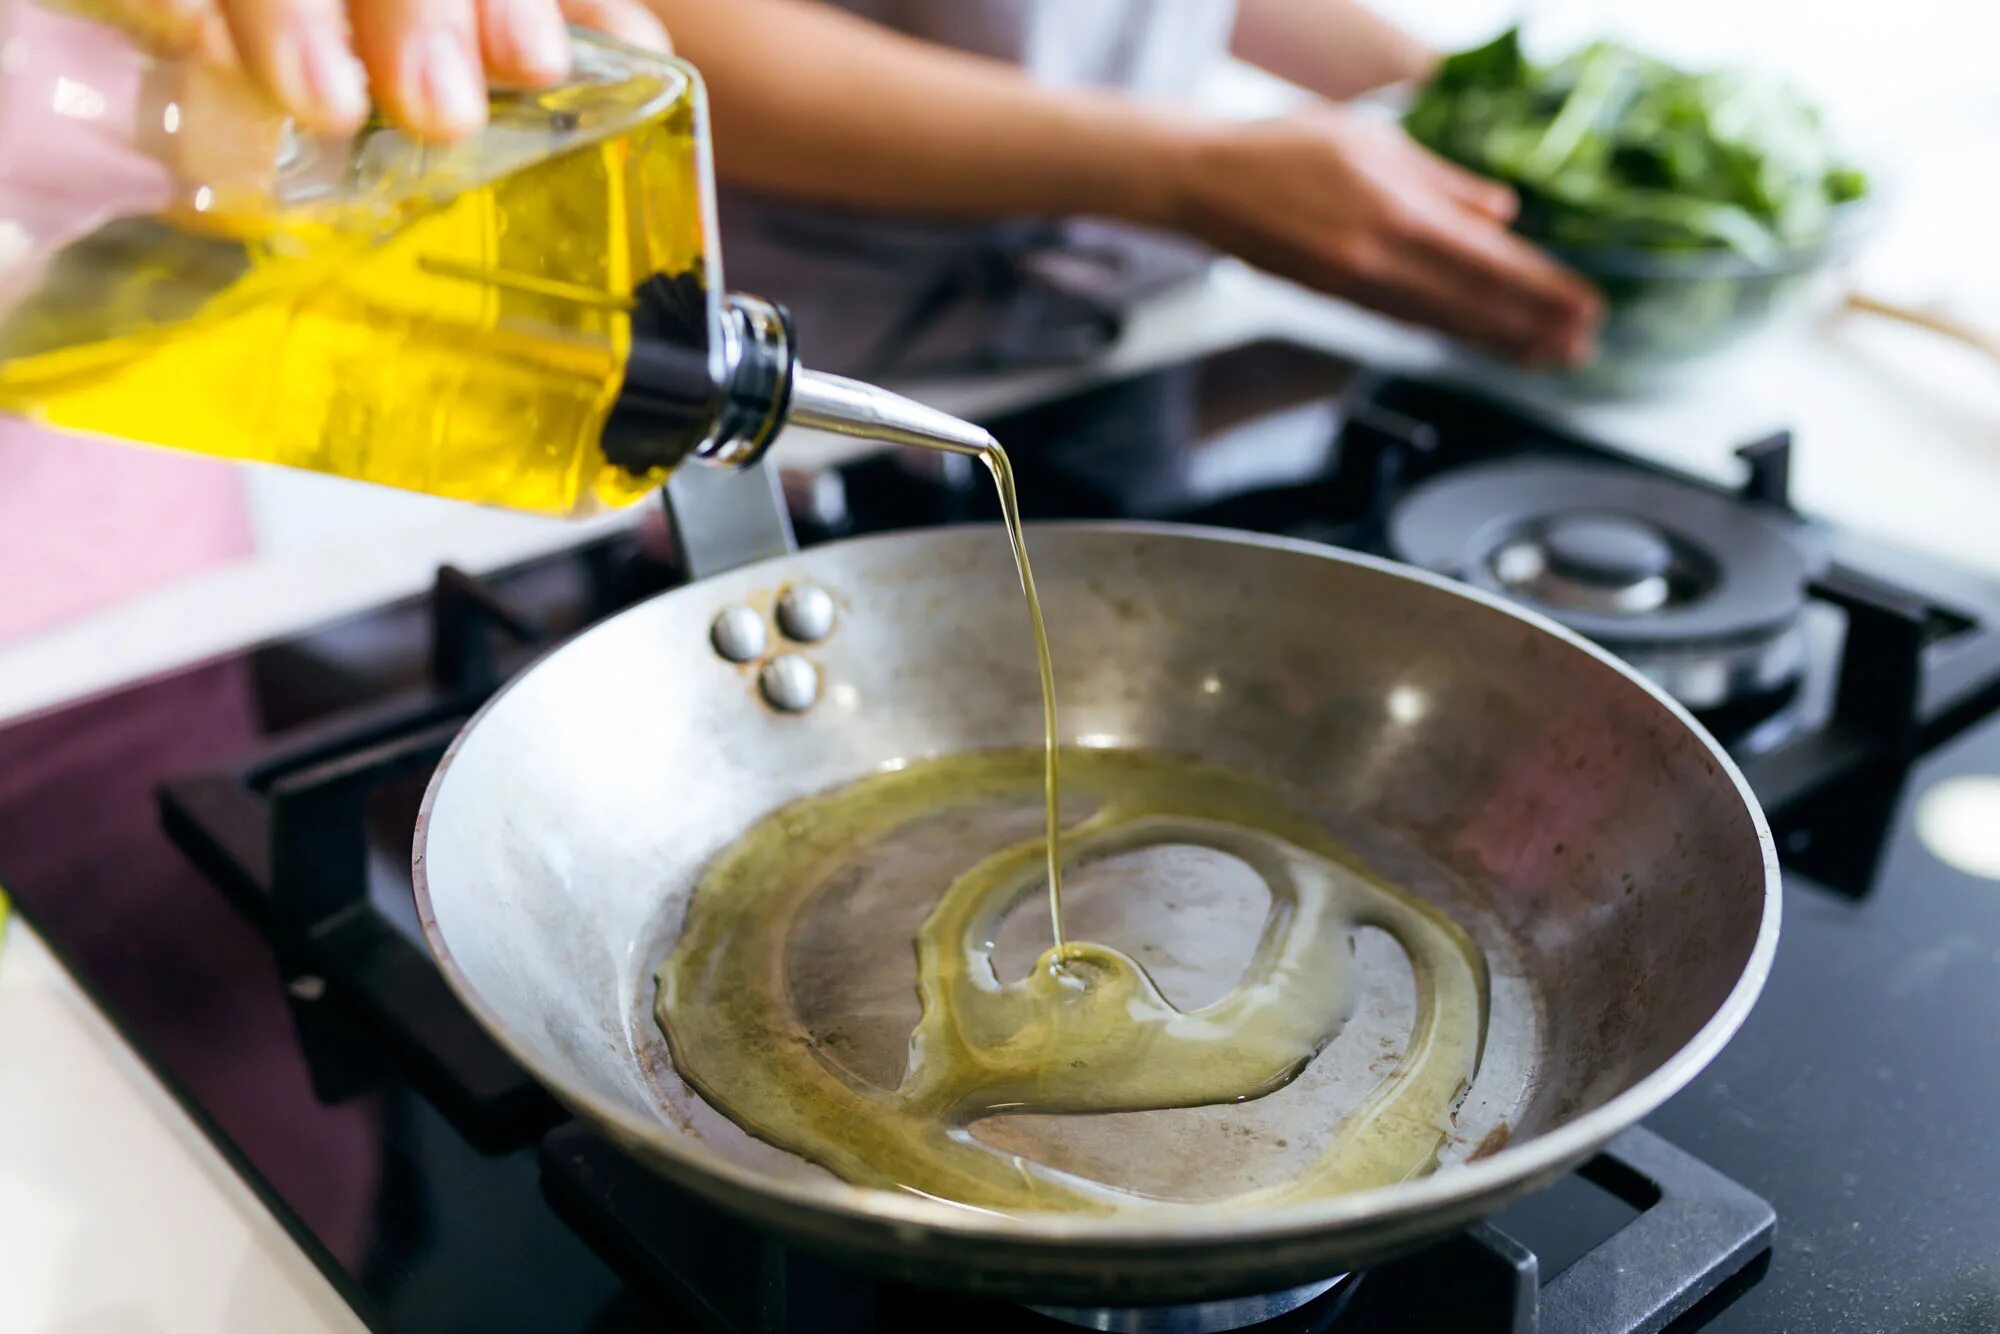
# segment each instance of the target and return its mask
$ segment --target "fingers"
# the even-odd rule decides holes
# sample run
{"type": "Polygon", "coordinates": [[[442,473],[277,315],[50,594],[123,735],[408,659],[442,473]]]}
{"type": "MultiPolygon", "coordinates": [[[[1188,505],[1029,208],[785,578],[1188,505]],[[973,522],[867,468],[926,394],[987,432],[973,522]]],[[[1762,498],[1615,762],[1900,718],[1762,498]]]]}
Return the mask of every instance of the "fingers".
{"type": "Polygon", "coordinates": [[[603,33],[635,46],[663,53],[671,52],[671,44],[666,30],[659,19],[639,0],[562,0],[562,12],[570,21],[603,33]]]}
{"type": "MultiPolygon", "coordinates": [[[[439,140],[458,139],[483,127],[487,114],[487,97],[481,63],[481,39],[472,0],[354,0],[349,6],[356,48],[369,73],[376,98],[396,121],[418,137],[439,140]]],[[[258,0],[262,3],[300,5],[304,0],[258,0]]]]}
{"type": "Polygon", "coordinates": [[[254,77],[300,124],[322,133],[348,133],[358,129],[368,115],[370,92],[391,119],[423,139],[450,140],[478,131],[487,119],[487,79],[511,87],[542,87],[564,78],[570,67],[569,21],[591,27],[635,46],[666,52],[671,49],[663,25],[639,0],[329,0],[108,0],[121,10],[128,8],[158,43],[182,48],[214,20],[254,77]]]}
{"type": "Polygon", "coordinates": [[[514,87],[541,88],[559,80],[569,72],[570,44],[564,17],[557,0],[477,0],[481,49],[488,74],[497,82],[514,87]]]}
{"type": "MultiPolygon", "coordinates": [[[[670,49],[661,22],[638,0],[470,0],[485,75],[505,86],[537,88],[559,81],[570,70],[571,54],[567,23],[575,22],[641,47],[663,51],[670,49]]],[[[428,75],[420,75],[416,86],[389,100],[393,112],[408,116],[416,130],[447,138],[477,127],[477,122],[462,124],[435,105],[430,109],[439,116],[433,123],[423,124],[420,112],[403,110],[420,103],[428,75]]],[[[414,6],[394,0],[356,0],[358,26],[360,10],[368,6],[444,10],[443,0],[425,0],[414,6]]],[[[454,0],[449,27],[455,35],[464,32],[456,6],[464,0],[454,0]]],[[[442,59],[442,48],[420,59],[442,59]]]]}
{"type": "Polygon", "coordinates": [[[1502,183],[1477,175],[1419,147],[1417,151],[1423,161],[1427,178],[1441,192],[1465,209],[1503,224],[1512,223],[1518,209],[1518,200],[1513,190],[1502,183]]]}
{"type": "Polygon", "coordinates": [[[1597,316],[1597,299],[1589,289],[1489,220],[1475,217],[1447,200],[1432,198],[1426,208],[1401,207],[1372,238],[1354,239],[1325,255],[1321,285],[1389,314],[1428,326],[1499,355],[1527,364],[1574,363],[1588,359],[1597,316]],[[1492,261],[1488,248],[1512,258],[1512,247],[1528,251],[1527,279],[1520,270],[1492,261]],[[1552,288],[1543,269],[1552,270],[1556,279],[1552,288]]]}
{"type": "Polygon", "coordinates": [[[1449,199],[1460,207],[1504,224],[1513,222],[1519,200],[1510,186],[1463,168],[1422,146],[1397,126],[1382,124],[1358,124],[1347,112],[1330,116],[1340,142],[1360,147],[1387,172],[1449,199]]]}
{"type": "Polygon", "coordinates": [[[1477,340],[1523,360],[1580,362],[1590,355],[1592,336],[1601,313],[1599,297],[1586,283],[1509,230],[1519,203],[1510,188],[1466,170],[1404,138],[1398,140],[1394,157],[1402,183],[1393,216],[1399,224],[1396,241],[1416,256],[1417,265],[1452,285],[1477,340]]]}
{"type": "Polygon", "coordinates": [[[1523,357],[1576,363],[1588,359],[1601,310],[1601,300],[1590,286],[1531,245],[1501,227],[1462,215],[1429,217],[1408,237],[1413,248],[1460,284],[1498,334],[1504,332],[1518,342],[1523,357]]]}
{"type": "Polygon", "coordinates": [[[365,74],[349,49],[346,19],[339,0],[225,0],[221,8],[238,56],[269,93],[307,128],[328,133],[352,132],[365,120],[369,105],[365,74]]]}
{"type": "Polygon", "coordinates": [[[1427,327],[1506,359],[1537,365],[1555,359],[1543,352],[1534,325],[1517,311],[1490,302],[1490,293],[1470,288],[1461,276],[1416,256],[1404,255],[1393,269],[1374,274],[1348,286],[1346,294],[1385,314],[1427,327]]]}

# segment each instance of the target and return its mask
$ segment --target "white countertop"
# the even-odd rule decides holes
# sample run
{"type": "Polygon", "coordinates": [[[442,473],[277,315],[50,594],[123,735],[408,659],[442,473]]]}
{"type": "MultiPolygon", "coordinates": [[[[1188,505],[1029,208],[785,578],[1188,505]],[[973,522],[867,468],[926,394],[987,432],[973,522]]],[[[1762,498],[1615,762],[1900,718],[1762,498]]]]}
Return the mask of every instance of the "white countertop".
{"type": "MultiPolygon", "coordinates": [[[[352,1313],[17,919],[0,954],[0,1319],[6,1330],[291,1331],[358,1329],[352,1313]]],[[[1851,315],[1747,351],[1711,375],[1652,402],[1546,407],[1629,448],[1713,475],[1728,475],[1732,447],[1782,425],[1796,431],[1795,496],[1805,509],[2000,573],[2000,368],[1930,336],[1851,315]]],[[[326,479],[267,474],[257,480],[267,554],[0,649],[0,720],[18,717],[423,588],[440,560],[485,570],[576,540],[578,528],[406,497],[387,500],[326,479]]],[[[1897,300],[1950,296],[1957,314],[2000,329],[2000,270],[1991,259],[1991,219],[2000,213],[2000,95],[1977,69],[2000,13],[1973,0],[1907,0],[1896,25],[1837,16],[1799,0],[1744,9],[1712,0],[1717,23],[1758,23],[1773,42],[1810,32],[1826,45],[1822,60],[1859,73],[1930,63],[1873,98],[1932,112],[1961,92],[1965,105],[1900,143],[1905,209],[1879,247],[1866,281],[1897,300]]],[[[1050,392],[1082,378],[1162,363],[1264,334],[1288,333],[1386,363],[1437,368],[1445,357],[1435,343],[1224,263],[1204,283],[1140,311],[1121,346],[1092,370],[925,387],[923,395],[946,409],[970,414],[1050,392]]],[[[1463,15],[1484,2],[1440,3],[1437,29],[1448,42],[1479,32],[1463,15]]],[[[827,442],[784,441],[778,460],[809,461],[827,442]]]]}
{"type": "Polygon", "coordinates": [[[16,1334],[57,1331],[145,1334],[274,1334],[278,1331],[358,1331],[364,1327],[302,1251],[288,1241],[259,1201],[32,935],[15,921],[0,960],[0,1326],[16,1334]]]}

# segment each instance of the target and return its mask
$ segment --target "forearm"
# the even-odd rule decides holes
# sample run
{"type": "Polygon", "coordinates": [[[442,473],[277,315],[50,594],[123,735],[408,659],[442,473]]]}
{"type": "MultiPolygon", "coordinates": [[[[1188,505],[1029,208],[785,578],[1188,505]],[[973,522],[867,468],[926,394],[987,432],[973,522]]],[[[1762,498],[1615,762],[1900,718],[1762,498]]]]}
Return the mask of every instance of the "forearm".
{"type": "Polygon", "coordinates": [[[978,217],[1092,214],[1146,222],[1166,221],[1174,208],[1173,166],[1198,127],[1192,120],[1106,92],[1040,88],[1013,66],[907,37],[824,5],[789,0],[649,0],[669,26],[677,49],[703,71],[713,110],[718,172],[733,183],[823,202],[940,216],[978,217]]]}
{"type": "Polygon", "coordinates": [[[1241,0],[1232,45],[1235,55],[1325,97],[1341,101],[1382,86],[1425,78],[1438,60],[1437,52],[1356,0],[1241,0]]]}

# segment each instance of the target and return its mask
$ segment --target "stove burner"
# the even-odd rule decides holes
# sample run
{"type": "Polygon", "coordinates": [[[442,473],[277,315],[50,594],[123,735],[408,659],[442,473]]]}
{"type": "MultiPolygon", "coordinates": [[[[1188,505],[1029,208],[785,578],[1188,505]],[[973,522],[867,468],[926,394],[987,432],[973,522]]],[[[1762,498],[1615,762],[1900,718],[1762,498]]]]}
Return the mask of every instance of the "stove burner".
{"type": "Polygon", "coordinates": [[[1801,527],[1723,495],[1613,465],[1510,458],[1445,474],[1412,489],[1390,517],[1388,536],[1393,553],[1403,560],[1471,582],[1535,608],[1626,658],[1690,707],[1704,710],[1788,689],[1803,670],[1806,654],[1800,625],[1815,564],[1801,527]]]}
{"type": "Polygon", "coordinates": [[[1588,612],[1631,614],[1653,612],[1668,604],[1674,592],[1670,579],[1678,557],[1672,541],[1647,521],[1623,514],[1563,514],[1543,525],[1539,532],[1503,546],[1492,557],[1493,572],[1503,586],[1521,598],[1588,612]]]}
{"type": "MultiPolygon", "coordinates": [[[[1073,1307],[1034,1305],[1027,1308],[1062,1324],[1120,1334],[1226,1334],[1278,1320],[1321,1298],[1337,1285],[1348,1282],[1344,1296],[1352,1296],[1352,1276],[1344,1274],[1279,1292],[1175,1306],[1137,1307],[1073,1307]]],[[[1315,1315],[1314,1327],[1323,1327],[1337,1316],[1344,1303],[1337,1301],[1315,1315]]]]}
{"type": "MultiPolygon", "coordinates": [[[[1027,1308],[1062,1325],[1132,1334],[1377,1334],[1387,1331],[1451,1331],[1455,1334],[1639,1334],[1662,1329],[1728,1284],[1756,1281],[1755,1262],[1770,1247],[1775,1215],[1769,1202],[1642,1127],[1620,1134],[1566,1180],[1570,1191],[1624,1204],[1631,1212],[1572,1252],[1560,1252],[1591,1208],[1559,1189],[1527,1200],[1442,1242],[1357,1273],[1264,1295],[1180,1305],[1027,1308]]],[[[676,1309],[707,1313],[701,1327],[721,1332],[953,1330],[965,1334],[1049,1328],[1003,1296],[959,1297],[874,1278],[841,1262],[758,1240],[750,1228],[686,1194],[582,1126],[570,1123],[546,1135],[539,1150],[548,1199],[639,1290],[676,1309]]]]}

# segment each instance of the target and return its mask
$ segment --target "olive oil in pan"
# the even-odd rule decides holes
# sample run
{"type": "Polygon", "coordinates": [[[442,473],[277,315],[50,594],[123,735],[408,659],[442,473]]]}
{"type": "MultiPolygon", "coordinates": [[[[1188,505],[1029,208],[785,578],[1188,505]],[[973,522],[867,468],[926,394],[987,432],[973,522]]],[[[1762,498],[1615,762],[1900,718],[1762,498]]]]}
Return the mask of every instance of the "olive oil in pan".
{"type": "MultiPolygon", "coordinates": [[[[1130,856],[1228,858],[1268,888],[1269,908],[1243,973],[1224,995],[1179,1008],[1127,952],[1077,940],[1044,952],[1024,977],[1002,979],[993,964],[1001,921],[1040,884],[1044,841],[1022,837],[1023,806],[1046,776],[1032,751],[984,752],[910,765],[783,808],[762,820],[713,862],[692,896],[677,947],[660,971],[657,1013],[681,1073],[705,1099],[753,1134],[860,1184],[908,1191],[985,1210],[1101,1213],[1180,1208],[1240,1208],[1302,1200],[1399,1181],[1431,1170],[1479,1061],[1485,1018],[1484,961],[1465,933],[1432,907],[1357,870],[1346,851],[1266,784],[1239,773],[1179,758],[1093,749],[1066,756],[1070,809],[1090,808],[1064,841],[1072,874],[1130,856]],[[1363,1093],[1303,1109],[1302,1120],[1323,1137],[1302,1167],[1250,1189],[1205,1193],[1199,1206],[1125,1189],[1115,1171],[1090,1179],[984,1143],[973,1127],[982,1118],[1183,1108],[1242,1102],[1284,1089],[1344,1028],[1356,1000],[1353,931],[1366,925],[1387,932],[1400,946],[1415,984],[1414,1014],[1401,1058],[1363,1093]],[[894,904],[930,906],[915,934],[919,1012],[899,1071],[863,1074],[849,1052],[821,1043],[799,1013],[798,997],[816,986],[801,970],[801,922],[823,896],[844,896],[838,911],[867,914],[842,938],[863,956],[838,961],[849,974],[896,970],[909,930],[894,904]],[[1012,830],[1000,844],[974,835],[1012,830]]],[[[1148,897],[1154,937],[1176,942],[1174,909],[1148,897]]],[[[1128,1149],[1154,1158],[1175,1151],[1165,1140],[1128,1149]]]]}

